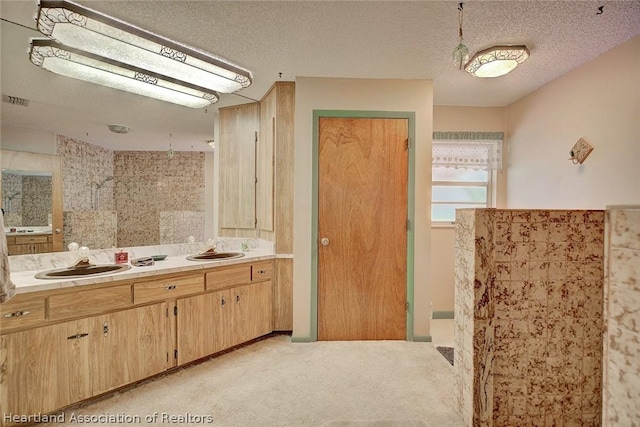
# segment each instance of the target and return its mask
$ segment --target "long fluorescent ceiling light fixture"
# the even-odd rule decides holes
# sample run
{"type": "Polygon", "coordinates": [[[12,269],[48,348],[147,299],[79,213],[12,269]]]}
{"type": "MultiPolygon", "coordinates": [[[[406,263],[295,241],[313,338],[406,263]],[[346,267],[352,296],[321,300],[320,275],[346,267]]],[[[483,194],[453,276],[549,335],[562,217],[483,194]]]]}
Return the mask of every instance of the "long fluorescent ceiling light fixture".
{"type": "Polygon", "coordinates": [[[202,108],[210,106],[219,100],[219,94],[213,91],[183,82],[176,82],[164,76],[134,67],[63,45],[53,40],[35,39],[31,41],[30,57],[31,63],[58,74],[149,97],[193,108],[202,108]]]}
{"type": "Polygon", "coordinates": [[[251,73],[210,54],[190,47],[69,1],[49,0],[41,0],[38,12],[37,25],[40,32],[55,39],[64,45],[139,68],[222,93],[233,93],[251,85],[252,81],[251,73]]]}

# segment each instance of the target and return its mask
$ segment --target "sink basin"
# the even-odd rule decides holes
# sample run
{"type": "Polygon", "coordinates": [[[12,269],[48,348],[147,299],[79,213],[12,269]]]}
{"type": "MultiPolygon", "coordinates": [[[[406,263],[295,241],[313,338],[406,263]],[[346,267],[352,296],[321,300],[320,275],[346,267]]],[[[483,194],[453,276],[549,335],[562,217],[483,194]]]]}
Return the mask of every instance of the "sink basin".
{"type": "Polygon", "coordinates": [[[245,253],[239,252],[207,252],[195,255],[191,255],[186,258],[187,260],[196,261],[207,261],[224,260],[238,258],[243,257],[245,253]]]}
{"type": "Polygon", "coordinates": [[[34,278],[43,279],[52,279],[69,278],[82,277],[111,274],[130,269],[130,265],[126,264],[113,265],[111,264],[105,264],[103,265],[93,265],[85,267],[71,267],[45,271],[36,274],[34,278]]]}

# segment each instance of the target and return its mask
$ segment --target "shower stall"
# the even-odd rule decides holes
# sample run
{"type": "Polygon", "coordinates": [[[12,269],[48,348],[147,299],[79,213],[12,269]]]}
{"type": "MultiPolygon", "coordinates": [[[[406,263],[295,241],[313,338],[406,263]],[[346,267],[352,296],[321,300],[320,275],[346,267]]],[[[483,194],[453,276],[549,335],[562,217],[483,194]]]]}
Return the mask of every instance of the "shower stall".
{"type": "Polygon", "coordinates": [[[95,210],[99,210],[100,196],[100,191],[106,183],[106,182],[110,181],[114,179],[114,176],[109,176],[100,182],[101,183],[94,182],[95,186],[95,191],[93,195],[93,209],[95,210]]]}

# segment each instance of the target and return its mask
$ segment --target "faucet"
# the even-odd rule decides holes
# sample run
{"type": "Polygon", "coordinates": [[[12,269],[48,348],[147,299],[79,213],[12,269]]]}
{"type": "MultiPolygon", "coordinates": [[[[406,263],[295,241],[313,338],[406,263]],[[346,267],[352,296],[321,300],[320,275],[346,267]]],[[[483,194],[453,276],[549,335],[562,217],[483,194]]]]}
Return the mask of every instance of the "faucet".
{"type": "Polygon", "coordinates": [[[211,238],[210,237],[207,241],[207,248],[202,252],[205,253],[215,253],[216,251],[216,244],[215,239],[211,238]]]}
{"type": "MultiPolygon", "coordinates": [[[[85,268],[94,265],[90,263],[89,258],[89,247],[83,246],[77,250],[78,254],[78,258],[76,262],[71,265],[70,264],[70,268],[85,268]]],[[[73,246],[70,243],[69,247],[73,246]]]]}

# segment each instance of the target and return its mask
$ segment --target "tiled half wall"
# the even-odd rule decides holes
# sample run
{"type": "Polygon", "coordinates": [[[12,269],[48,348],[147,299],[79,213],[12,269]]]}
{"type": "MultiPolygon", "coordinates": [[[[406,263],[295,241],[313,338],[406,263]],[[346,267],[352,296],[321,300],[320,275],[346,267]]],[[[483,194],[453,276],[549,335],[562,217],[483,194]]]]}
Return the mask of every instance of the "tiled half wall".
{"type": "Polygon", "coordinates": [[[640,206],[633,207],[611,207],[606,212],[606,237],[605,311],[603,418],[603,424],[607,426],[640,426],[640,206]]]}
{"type": "Polygon", "coordinates": [[[457,210],[456,223],[455,401],[467,426],[549,426],[570,425],[597,426],[601,424],[603,278],[604,274],[604,211],[463,209],[457,210]]]}

